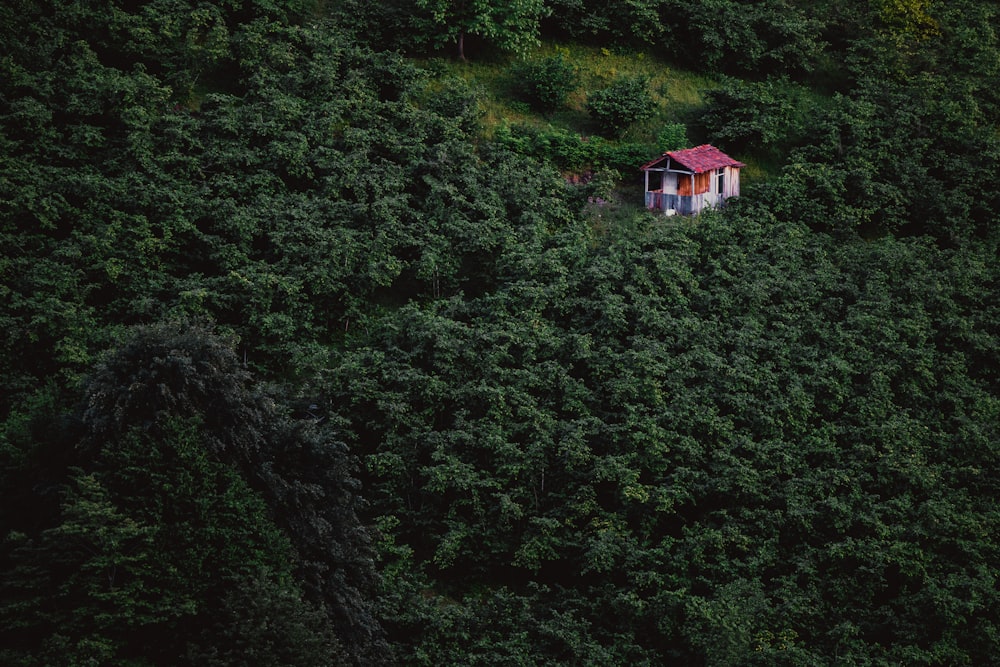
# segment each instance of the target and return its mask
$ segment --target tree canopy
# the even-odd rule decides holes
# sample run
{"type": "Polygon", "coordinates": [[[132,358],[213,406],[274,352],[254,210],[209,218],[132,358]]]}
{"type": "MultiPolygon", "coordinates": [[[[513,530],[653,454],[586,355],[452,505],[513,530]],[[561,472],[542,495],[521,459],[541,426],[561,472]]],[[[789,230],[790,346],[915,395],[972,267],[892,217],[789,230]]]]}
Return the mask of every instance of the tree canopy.
{"type": "Polygon", "coordinates": [[[488,2],[483,0],[415,0],[417,9],[426,14],[426,17],[417,17],[417,22],[425,22],[425,31],[431,36],[431,43],[436,46],[450,43],[457,45],[458,58],[465,59],[465,35],[473,35],[490,41],[502,49],[518,52],[524,52],[539,40],[539,20],[544,13],[545,7],[542,0],[504,0],[488,2]]]}
{"type": "Polygon", "coordinates": [[[991,664],[1000,650],[998,447],[1000,440],[1000,188],[992,177],[1000,159],[1000,13],[990,3],[612,0],[315,2],[18,2],[0,9],[0,264],[0,663],[16,665],[131,665],[796,665],[991,664]],[[694,219],[658,216],[642,209],[636,168],[660,150],[711,140],[748,163],[744,196],[694,219]],[[564,47],[523,54],[539,39],[585,41],[608,62],[619,52],[662,68],[688,68],[706,87],[680,103],[671,87],[610,68],[584,77],[564,47]],[[515,73],[481,84],[472,66],[433,58],[475,36],[475,54],[515,73]],[[648,107],[674,109],[670,124],[645,128],[648,107]]]}

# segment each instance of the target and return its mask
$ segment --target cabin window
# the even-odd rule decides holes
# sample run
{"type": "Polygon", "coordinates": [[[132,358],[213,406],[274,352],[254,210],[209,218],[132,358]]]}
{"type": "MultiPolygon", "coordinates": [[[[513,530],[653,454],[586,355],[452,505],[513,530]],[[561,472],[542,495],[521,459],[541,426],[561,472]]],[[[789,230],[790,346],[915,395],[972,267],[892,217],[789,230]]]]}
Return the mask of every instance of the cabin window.
{"type": "Polygon", "coordinates": [[[717,192],[720,196],[724,194],[725,177],[725,169],[720,167],[717,171],[717,192]]]}

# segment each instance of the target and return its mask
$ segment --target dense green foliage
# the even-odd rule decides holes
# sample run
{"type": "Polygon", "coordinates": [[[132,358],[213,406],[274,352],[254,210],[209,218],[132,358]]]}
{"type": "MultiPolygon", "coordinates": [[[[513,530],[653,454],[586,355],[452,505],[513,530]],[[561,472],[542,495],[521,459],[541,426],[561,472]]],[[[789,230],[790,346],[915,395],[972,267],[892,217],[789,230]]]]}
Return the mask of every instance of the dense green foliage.
{"type": "Polygon", "coordinates": [[[605,134],[616,136],[633,123],[652,115],[653,100],[648,88],[648,83],[643,77],[622,77],[606,87],[591,93],[587,100],[587,109],[605,134]]]}
{"type": "Polygon", "coordinates": [[[601,137],[587,137],[556,129],[541,129],[528,125],[502,126],[496,133],[494,140],[498,144],[523,154],[534,156],[564,170],[583,171],[590,169],[611,169],[626,173],[634,169],[636,164],[642,164],[658,154],[647,145],[606,140],[601,137]]]}
{"type": "Polygon", "coordinates": [[[534,108],[543,112],[551,112],[563,105],[567,97],[578,86],[578,77],[574,67],[561,54],[541,59],[525,61],[512,68],[512,75],[517,93],[522,99],[534,108]]]}
{"type": "Polygon", "coordinates": [[[802,128],[796,126],[794,96],[789,92],[790,84],[786,81],[757,81],[725,80],[720,87],[706,91],[708,104],[701,121],[708,129],[712,141],[736,151],[743,151],[781,146],[785,147],[799,138],[802,128]]]}
{"type": "Polygon", "coordinates": [[[415,0],[415,11],[412,16],[417,28],[416,35],[428,38],[433,45],[439,47],[447,43],[457,43],[458,57],[465,59],[464,41],[466,35],[474,35],[493,42],[502,48],[517,52],[524,52],[538,40],[539,19],[544,10],[543,0],[415,0]]]}
{"type": "MultiPolygon", "coordinates": [[[[697,226],[635,228],[597,253],[553,251],[529,275],[488,297],[401,309],[368,329],[378,333],[335,370],[333,395],[348,405],[359,447],[372,447],[371,485],[406,551],[396,551],[397,566],[437,584],[434,594],[461,599],[477,632],[520,614],[547,620],[537,636],[522,637],[514,620],[496,638],[522,665],[547,660],[582,661],[602,646],[600,664],[657,664],[666,657],[693,663],[707,653],[712,664],[836,664],[833,655],[890,662],[987,662],[996,638],[995,545],[983,539],[1000,527],[994,506],[998,409],[994,337],[987,322],[997,315],[989,256],[945,254],[924,243],[891,240],[845,247],[757,211],[702,219],[697,226]],[[969,281],[984,285],[979,297],[964,293],[969,281]]],[[[412,632],[438,622],[431,661],[450,663],[455,619],[401,601],[396,622],[412,632]]]]}
{"type": "Polygon", "coordinates": [[[16,665],[454,665],[929,665],[992,664],[1000,652],[1000,351],[1000,186],[991,175],[1000,172],[1000,12],[989,3],[612,0],[481,2],[47,2],[21,0],[0,10],[0,186],[0,663],[16,665]],[[651,131],[659,146],[616,140],[671,91],[584,89],[569,60],[532,58],[513,72],[529,101],[554,114],[569,94],[586,94],[604,137],[513,121],[480,133],[480,88],[397,52],[424,54],[474,36],[472,57],[523,51],[540,35],[627,49],[715,75],[698,113],[651,131]],[[737,158],[765,162],[769,173],[729,207],[691,219],[657,217],[640,209],[634,169],[661,150],[680,148],[690,140],[713,140],[737,158]]]}
{"type": "Polygon", "coordinates": [[[565,38],[596,41],[607,45],[651,48],[662,53],[672,61],[686,66],[743,75],[784,72],[809,72],[822,59],[825,35],[824,30],[833,27],[827,23],[841,20],[836,14],[840,5],[827,7],[825,2],[798,2],[786,0],[612,0],[550,0],[552,11],[542,25],[554,35],[565,38]]]}
{"type": "Polygon", "coordinates": [[[48,487],[39,494],[38,484],[6,479],[6,572],[2,583],[3,655],[5,664],[78,664],[117,664],[138,658],[161,664],[232,664],[238,659],[260,664],[346,664],[338,635],[360,652],[379,631],[367,608],[372,576],[369,547],[361,535],[344,452],[303,424],[292,424],[277,414],[272,400],[254,394],[247,373],[229,346],[206,331],[191,325],[143,329],[100,365],[85,384],[79,429],[65,430],[58,445],[68,449],[57,462],[38,460],[48,487]],[[60,510],[50,515],[29,509],[47,494],[60,497],[60,510]],[[317,467],[310,480],[296,467],[289,476],[289,461],[317,467]],[[315,595],[304,597],[302,585],[313,587],[315,595]],[[355,637],[366,625],[368,637],[355,637]]]}

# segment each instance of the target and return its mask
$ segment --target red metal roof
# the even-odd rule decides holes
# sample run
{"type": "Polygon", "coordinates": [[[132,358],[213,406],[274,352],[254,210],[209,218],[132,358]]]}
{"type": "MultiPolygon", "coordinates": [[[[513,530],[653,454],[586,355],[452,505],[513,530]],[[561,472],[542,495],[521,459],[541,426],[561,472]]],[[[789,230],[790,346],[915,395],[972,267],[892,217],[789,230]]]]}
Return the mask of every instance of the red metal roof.
{"type": "Polygon", "coordinates": [[[713,146],[705,144],[693,148],[667,152],[660,157],[641,167],[642,170],[648,169],[659,163],[668,157],[674,162],[695,173],[701,173],[724,167],[735,167],[740,168],[746,165],[732,158],[713,146]]]}

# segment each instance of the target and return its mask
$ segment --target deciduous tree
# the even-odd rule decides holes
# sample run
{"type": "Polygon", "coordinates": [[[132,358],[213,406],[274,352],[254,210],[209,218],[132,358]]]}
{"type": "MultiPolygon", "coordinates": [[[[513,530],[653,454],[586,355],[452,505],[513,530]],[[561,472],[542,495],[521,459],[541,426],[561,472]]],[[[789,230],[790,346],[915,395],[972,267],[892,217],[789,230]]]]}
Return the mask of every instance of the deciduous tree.
{"type": "Polygon", "coordinates": [[[466,60],[465,39],[467,35],[477,36],[505,50],[522,53],[537,43],[539,35],[539,21],[546,11],[543,0],[416,0],[416,6],[424,14],[417,17],[426,39],[433,45],[438,47],[448,44],[456,46],[459,59],[466,60]]]}

